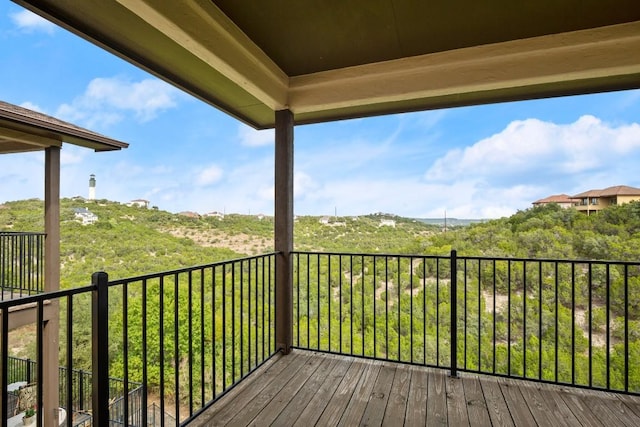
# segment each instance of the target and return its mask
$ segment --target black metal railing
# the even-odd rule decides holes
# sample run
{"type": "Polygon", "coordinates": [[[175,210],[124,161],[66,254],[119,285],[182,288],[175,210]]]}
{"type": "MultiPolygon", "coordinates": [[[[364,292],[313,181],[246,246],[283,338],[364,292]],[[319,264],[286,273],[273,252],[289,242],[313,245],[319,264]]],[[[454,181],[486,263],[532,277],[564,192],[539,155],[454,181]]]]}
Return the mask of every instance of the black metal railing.
{"type": "MultiPolygon", "coordinates": [[[[92,404],[92,372],[79,369],[73,369],[71,376],[72,385],[71,402],[71,414],[91,414],[92,404]]],[[[7,370],[7,384],[29,384],[37,382],[37,361],[9,356],[7,370]]],[[[124,394],[124,379],[110,377],[109,382],[111,401],[109,407],[110,419],[113,423],[121,419],[124,412],[123,406],[124,394]]],[[[141,411],[142,399],[142,384],[130,381],[128,395],[132,413],[141,411]]],[[[59,389],[60,406],[68,410],[67,403],[67,396],[68,392],[67,381],[67,367],[61,366],[58,371],[60,380],[59,389]]],[[[136,419],[133,425],[140,425],[141,419],[136,419]]]]}
{"type": "MultiPolygon", "coordinates": [[[[92,399],[90,407],[76,412],[84,415],[87,425],[148,425],[148,407],[156,404],[162,416],[155,417],[163,427],[167,420],[175,420],[175,425],[182,425],[193,419],[250,373],[275,354],[275,253],[119,280],[109,281],[106,273],[94,273],[91,286],[33,295],[17,300],[0,301],[2,322],[0,354],[7,354],[11,338],[8,331],[9,307],[30,303],[35,305],[34,322],[37,326],[35,335],[36,371],[29,374],[37,383],[38,407],[42,407],[43,385],[37,378],[44,378],[46,321],[52,316],[60,316],[60,359],[66,361],[64,371],[60,370],[60,401],[63,408],[77,408],[89,393],[92,399]],[[74,374],[78,369],[77,363],[87,364],[86,355],[91,356],[91,381],[80,384],[74,374]],[[108,378],[123,378],[115,382],[108,378]]],[[[17,375],[11,367],[7,356],[0,359],[0,403],[5,413],[0,418],[0,427],[5,427],[9,416],[7,384],[11,375],[17,375]]],[[[74,426],[74,417],[68,415],[65,425],[74,426]]]]}
{"type": "Polygon", "coordinates": [[[42,292],[44,287],[44,247],[45,233],[11,232],[1,231],[0,236],[0,292],[0,300],[14,298],[26,295],[30,295],[42,292]]]}
{"type": "MultiPolygon", "coordinates": [[[[109,312],[109,354],[118,354],[117,362],[112,364],[111,374],[125,379],[125,389],[129,380],[140,381],[146,388],[140,408],[146,408],[157,402],[160,413],[171,415],[178,425],[194,418],[275,353],[275,253],[108,282],[110,306],[120,306],[121,313],[109,312]],[[148,396],[155,396],[152,403],[148,396]]],[[[124,394],[122,420],[130,420],[128,396],[124,394]]],[[[142,409],[141,425],[148,425],[147,411],[142,409]]],[[[161,426],[167,417],[162,416],[161,426]]]]}
{"type": "Polygon", "coordinates": [[[294,347],[450,369],[455,377],[457,370],[629,393],[640,393],[640,374],[633,364],[640,350],[640,263],[573,260],[525,259],[462,257],[453,252],[448,256],[382,255],[297,252],[293,256],[294,280],[294,347]]]}
{"type": "MultiPolygon", "coordinates": [[[[293,347],[448,369],[455,377],[457,370],[635,394],[640,393],[640,374],[634,365],[640,350],[640,263],[603,261],[466,257],[453,252],[448,256],[439,256],[294,252],[291,258],[293,272],[293,347]]],[[[60,371],[62,407],[74,408],[81,393],[73,375],[90,353],[92,360],[90,423],[94,425],[148,425],[150,406],[160,424],[186,425],[275,353],[275,254],[269,254],[131,278],[109,281],[107,273],[95,273],[90,286],[25,297],[15,301],[0,301],[2,322],[0,354],[7,354],[10,338],[8,331],[9,307],[32,302],[35,306],[37,365],[33,378],[43,378],[45,326],[48,316],[59,315],[61,327],[61,355],[66,370],[60,371]],[[108,377],[123,379],[112,388],[108,377]],[[110,412],[110,403],[117,413],[110,412]]],[[[7,380],[21,368],[10,369],[9,358],[3,356],[0,367],[2,407],[7,408],[7,380]]],[[[41,381],[37,381],[39,403],[43,398],[41,381]]],[[[64,424],[73,426],[72,416],[64,424]]],[[[0,426],[6,425],[6,412],[0,426]]]]}

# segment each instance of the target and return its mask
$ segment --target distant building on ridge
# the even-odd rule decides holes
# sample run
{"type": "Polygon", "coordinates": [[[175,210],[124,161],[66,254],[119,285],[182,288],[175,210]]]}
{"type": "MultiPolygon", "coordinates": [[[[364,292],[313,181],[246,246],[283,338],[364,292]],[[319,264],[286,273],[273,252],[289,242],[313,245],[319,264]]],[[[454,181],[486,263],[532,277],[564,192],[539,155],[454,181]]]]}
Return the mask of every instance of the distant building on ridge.
{"type": "Polygon", "coordinates": [[[640,188],[636,188],[623,185],[609,187],[601,190],[596,189],[590,190],[571,196],[564,194],[550,196],[536,201],[532,203],[534,207],[555,203],[559,205],[563,208],[573,208],[586,214],[595,213],[610,206],[626,204],[635,201],[640,201],[640,188]]]}
{"type": "Polygon", "coordinates": [[[536,207],[540,206],[544,206],[548,204],[555,203],[561,207],[566,209],[571,207],[574,205],[574,201],[568,195],[564,194],[557,195],[553,195],[536,201],[531,204],[536,207]]]}
{"type": "Polygon", "coordinates": [[[89,225],[93,224],[98,221],[98,216],[91,212],[86,208],[75,208],[74,213],[75,219],[79,221],[83,225],[89,225]]]}
{"type": "Polygon", "coordinates": [[[89,183],[89,193],[88,200],[95,200],[96,196],[96,182],[95,175],[91,173],[89,183]]]}
{"type": "Polygon", "coordinates": [[[203,215],[206,217],[212,217],[217,218],[220,220],[224,219],[224,213],[215,211],[212,212],[210,212],[203,215]]]}
{"type": "Polygon", "coordinates": [[[602,190],[590,190],[571,197],[577,210],[588,214],[596,212],[613,205],[620,205],[636,201],[640,201],[640,188],[636,188],[628,186],[620,185],[606,188],[602,190]]]}
{"type": "Polygon", "coordinates": [[[135,200],[131,200],[128,204],[128,206],[132,207],[134,206],[148,209],[150,203],[148,200],[140,199],[133,199],[135,200]]]}

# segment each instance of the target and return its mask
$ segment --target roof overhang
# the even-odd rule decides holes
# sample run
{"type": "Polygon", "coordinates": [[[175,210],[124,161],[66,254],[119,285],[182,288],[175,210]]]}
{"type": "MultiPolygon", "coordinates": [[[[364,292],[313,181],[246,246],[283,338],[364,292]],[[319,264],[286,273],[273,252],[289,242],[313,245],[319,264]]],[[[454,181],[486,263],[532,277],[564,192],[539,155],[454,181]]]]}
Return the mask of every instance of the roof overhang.
{"type": "Polygon", "coordinates": [[[34,151],[38,151],[53,146],[61,146],[63,142],[90,148],[96,151],[110,151],[128,147],[127,143],[112,139],[91,131],[37,112],[0,101],[0,154],[34,151]]]}
{"type": "Polygon", "coordinates": [[[399,0],[369,0],[335,1],[263,0],[255,3],[232,0],[82,0],[15,0],[26,7],[257,128],[274,127],[274,110],[291,109],[298,124],[430,109],[628,89],[640,87],[640,3],[636,0],[539,0],[535,2],[473,1],[427,2],[399,0]]]}

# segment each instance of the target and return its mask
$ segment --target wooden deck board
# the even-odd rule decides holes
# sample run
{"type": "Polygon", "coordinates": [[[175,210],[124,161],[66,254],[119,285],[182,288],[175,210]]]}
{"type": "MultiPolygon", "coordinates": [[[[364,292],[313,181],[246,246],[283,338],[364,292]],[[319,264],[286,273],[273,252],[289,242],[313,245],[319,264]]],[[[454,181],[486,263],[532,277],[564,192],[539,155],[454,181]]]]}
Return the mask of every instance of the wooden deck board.
{"type": "Polygon", "coordinates": [[[381,362],[369,361],[369,365],[362,374],[347,406],[337,426],[351,426],[358,425],[362,419],[367,406],[377,378],[382,366],[381,362]]]}
{"type": "Polygon", "coordinates": [[[243,381],[190,424],[194,426],[232,425],[237,426],[351,426],[355,425],[378,426],[382,425],[415,426],[536,426],[640,426],[640,397],[472,374],[460,373],[460,378],[449,378],[448,371],[358,358],[295,350],[290,356],[277,355],[243,381]]]}
{"type": "Polygon", "coordinates": [[[445,375],[442,375],[433,371],[430,371],[428,377],[427,402],[427,426],[438,426],[447,425],[447,407],[445,385],[445,375]]]}
{"type": "MultiPolygon", "coordinates": [[[[293,376],[289,382],[283,387],[279,391],[263,409],[259,413],[250,424],[251,426],[270,425],[278,418],[280,414],[286,414],[286,410],[290,405],[294,410],[301,405],[305,406],[310,399],[310,392],[318,388],[318,380],[317,372],[320,368],[322,364],[331,364],[330,358],[310,358],[301,368],[299,373],[293,376]],[[305,388],[309,383],[309,387],[305,388]]],[[[295,414],[291,413],[291,419],[296,419],[295,414]]]]}
{"type": "Polygon", "coordinates": [[[482,425],[491,425],[491,420],[488,412],[487,401],[485,400],[479,378],[476,376],[464,376],[462,379],[464,390],[465,400],[467,404],[467,410],[470,423],[482,425]]]}
{"type": "Polygon", "coordinates": [[[469,419],[467,409],[467,404],[464,392],[462,379],[458,378],[448,377],[446,380],[446,400],[448,417],[447,415],[448,424],[462,427],[465,426],[469,426],[469,419]]]}
{"type": "Polygon", "coordinates": [[[385,365],[381,369],[375,382],[366,406],[365,411],[360,422],[360,426],[380,426],[382,423],[394,380],[396,370],[397,366],[385,365]]]}
{"type": "Polygon", "coordinates": [[[355,360],[349,367],[344,377],[344,380],[339,383],[331,397],[327,396],[328,401],[326,406],[316,424],[320,426],[332,426],[337,425],[347,407],[356,388],[356,385],[370,363],[369,361],[359,360],[355,360]]]}
{"type": "Polygon", "coordinates": [[[640,416],[640,400],[634,397],[626,395],[620,394],[620,395],[616,396],[636,414],[634,415],[640,416]]]}
{"type": "MultiPolygon", "coordinates": [[[[323,360],[321,364],[298,391],[294,395],[284,409],[280,410],[275,413],[275,417],[272,417],[273,421],[272,426],[289,426],[292,419],[298,419],[300,415],[311,401],[313,395],[317,393],[324,383],[329,373],[337,363],[336,357],[331,357],[323,360]]],[[[261,422],[265,422],[269,419],[263,411],[258,417],[261,422]]]]}
{"type": "Polygon", "coordinates": [[[584,397],[586,404],[590,406],[597,417],[605,424],[609,426],[616,425],[631,427],[636,427],[640,426],[640,418],[626,405],[616,397],[606,393],[601,393],[602,397],[593,393],[585,393],[584,397]]]}
{"type": "Polygon", "coordinates": [[[316,424],[321,416],[325,415],[329,418],[335,416],[337,421],[342,413],[338,406],[336,409],[334,396],[338,395],[337,399],[346,400],[342,397],[340,392],[336,393],[340,385],[344,382],[348,383],[350,379],[363,365],[354,364],[352,358],[342,358],[341,356],[339,363],[337,359],[332,370],[327,376],[325,380],[311,399],[298,418],[298,423],[301,425],[311,426],[316,424]],[[330,402],[334,402],[333,407],[330,402]]]}
{"type": "Polygon", "coordinates": [[[271,381],[258,393],[254,394],[250,399],[242,404],[233,403],[229,405],[229,411],[232,416],[225,424],[236,425],[248,425],[255,417],[288,382],[295,374],[309,359],[310,355],[306,354],[302,354],[294,360],[271,381]]]}
{"type": "Polygon", "coordinates": [[[573,412],[562,398],[561,396],[545,387],[546,388],[539,388],[539,391],[549,408],[551,408],[551,416],[561,419],[566,426],[569,426],[578,424],[582,424],[573,412]]]}
{"type": "MultiPolygon", "coordinates": [[[[208,418],[216,420],[214,425],[225,425],[235,414],[235,407],[241,406],[247,403],[269,383],[274,378],[287,367],[287,363],[277,363],[279,359],[284,356],[277,354],[266,362],[261,368],[261,376],[251,375],[231,390],[224,396],[211,408],[207,411],[208,418]]],[[[190,424],[197,427],[201,426],[210,425],[204,421],[207,417],[197,417],[199,418],[190,424]]],[[[292,362],[300,355],[297,354],[287,362],[292,362]]]]}
{"type": "Polygon", "coordinates": [[[493,426],[500,427],[513,427],[515,426],[506,402],[499,385],[495,380],[484,377],[479,379],[485,401],[491,422],[489,423],[493,426]]]}
{"type": "Polygon", "coordinates": [[[428,373],[426,369],[415,367],[411,367],[411,376],[409,392],[409,396],[407,404],[405,419],[405,427],[426,426],[427,407],[426,403],[427,401],[428,373]]]}
{"type": "Polygon", "coordinates": [[[501,379],[499,382],[502,393],[512,418],[516,426],[538,426],[519,388],[513,383],[508,383],[501,379]]]}
{"type": "MultiPolygon", "coordinates": [[[[570,393],[561,392],[555,394],[560,397],[571,411],[581,425],[588,427],[595,427],[601,425],[598,421],[598,419],[591,409],[579,396],[574,393],[570,393]]],[[[551,390],[550,393],[554,393],[551,390]]]]}
{"type": "Polygon", "coordinates": [[[411,379],[411,371],[409,365],[402,365],[397,367],[391,389],[389,393],[389,397],[382,424],[384,426],[394,427],[398,425],[398,420],[405,418],[409,394],[409,391],[411,379]]]}

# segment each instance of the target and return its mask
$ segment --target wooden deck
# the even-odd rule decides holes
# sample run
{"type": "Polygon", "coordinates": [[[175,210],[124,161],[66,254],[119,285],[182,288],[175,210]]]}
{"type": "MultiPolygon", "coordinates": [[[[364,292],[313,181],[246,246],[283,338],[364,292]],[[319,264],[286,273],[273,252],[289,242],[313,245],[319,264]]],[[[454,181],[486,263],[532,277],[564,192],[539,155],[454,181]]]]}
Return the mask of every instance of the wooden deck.
{"type": "Polygon", "coordinates": [[[478,375],[460,374],[459,378],[449,378],[447,371],[297,350],[286,356],[276,356],[232,390],[193,422],[189,426],[356,426],[564,426],[640,426],[640,398],[636,397],[478,375]]]}

